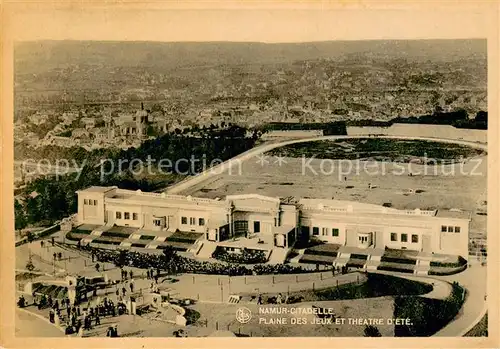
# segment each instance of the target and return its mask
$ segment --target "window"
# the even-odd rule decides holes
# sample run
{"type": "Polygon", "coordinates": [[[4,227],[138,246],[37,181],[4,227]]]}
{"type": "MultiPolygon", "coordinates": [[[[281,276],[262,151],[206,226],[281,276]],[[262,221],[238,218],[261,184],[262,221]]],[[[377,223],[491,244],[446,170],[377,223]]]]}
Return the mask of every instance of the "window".
{"type": "Polygon", "coordinates": [[[397,241],[397,234],[395,233],[391,233],[391,241],[397,241]]]}
{"type": "Polygon", "coordinates": [[[366,242],[368,241],[368,237],[366,236],[358,236],[358,240],[362,243],[366,242]]]}
{"type": "Polygon", "coordinates": [[[460,228],[461,227],[457,226],[455,228],[455,233],[460,233],[460,228]]]}
{"type": "Polygon", "coordinates": [[[446,226],[442,226],[441,228],[441,232],[446,232],[447,231],[447,227],[446,226]]]}
{"type": "Polygon", "coordinates": [[[93,200],[93,205],[97,206],[97,200],[93,200]]]}
{"type": "Polygon", "coordinates": [[[322,234],[323,236],[327,236],[328,234],[328,229],[326,228],[322,228],[322,234]]]}
{"type": "Polygon", "coordinates": [[[313,235],[319,235],[319,227],[313,227],[313,235]]]}
{"type": "Polygon", "coordinates": [[[332,236],[334,237],[338,237],[339,235],[339,229],[337,228],[333,228],[332,231],[332,236]]]}
{"type": "Polygon", "coordinates": [[[205,219],[203,218],[199,218],[199,226],[204,226],[205,224],[205,219]]]}
{"type": "Polygon", "coordinates": [[[161,220],[159,219],[154,219],[153,222],[155,226],[161,226],[161,220]]]}
{"type": "Polygon", "coordinates": [[[190,225],[195,225],[196,223],[196,218],[192,217],[190,217],[190,225]]]}
{"type": "Polygon", "coordinates": [[[133,213],[133,220],[138,220],[138,214],[137,213],[133,213]]]}
{"type": "Polygon", "coordinates": [[[448,232],[451,233],[454,231],[453,227],[452,226],[448,226],[448,232]]]}
{"type": "Polygon", "coordinates": [[[121,212],[116,212],[116,219],[121,219],[122,217],[121,212]]]}
{"type": "Polygon", "coordinates": [[[401,242],[407,242],[407,234],[401,234],[401,242]]]}
{"type": "Polygon", "coordinates": [[[187,224],[187,217],[181,217],[181,224],[187,224]]]}
{"type": "Polygon", "coordinates": [[[84,205],[88,205],[88,200],[86,199],[84,199],[84,205]]]}
{"type": "Polygon", "coordinates": [[[412,243],[418,243],[418,235],[416,234],[412,234],[412,243]]]}
{"type": "Polygon", "coordinates": [[[124,214],[124,218],[125,220],[129,220],[130,218],[130,213],[129,212],[125,212],[124,214]]]}

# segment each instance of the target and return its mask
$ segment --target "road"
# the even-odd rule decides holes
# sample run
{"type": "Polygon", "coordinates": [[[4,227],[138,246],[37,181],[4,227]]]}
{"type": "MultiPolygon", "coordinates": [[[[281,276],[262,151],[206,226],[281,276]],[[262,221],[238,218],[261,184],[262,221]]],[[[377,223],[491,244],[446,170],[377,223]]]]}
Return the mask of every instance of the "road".
{"type": "Polygon", "coordinates": [[[33,314],[28,311],[16,308],[15,317],[15,337],[63,337],[65,336],[61,329],[50,323],[48,320],[41,317],[33,314]]]}

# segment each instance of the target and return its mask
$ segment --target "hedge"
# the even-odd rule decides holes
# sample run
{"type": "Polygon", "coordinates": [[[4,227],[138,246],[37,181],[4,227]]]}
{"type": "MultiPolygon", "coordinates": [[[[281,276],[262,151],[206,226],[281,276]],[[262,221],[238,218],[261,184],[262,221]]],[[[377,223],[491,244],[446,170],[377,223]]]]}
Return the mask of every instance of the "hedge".
{"type": "Polygon", "coordinates": [[[382,262],[388,262],[404,264],[410,264],[415,265],[416,263],[416,259],[403,258],[391,257],[386,256],[382,256],[381,259],[382,262]]]}

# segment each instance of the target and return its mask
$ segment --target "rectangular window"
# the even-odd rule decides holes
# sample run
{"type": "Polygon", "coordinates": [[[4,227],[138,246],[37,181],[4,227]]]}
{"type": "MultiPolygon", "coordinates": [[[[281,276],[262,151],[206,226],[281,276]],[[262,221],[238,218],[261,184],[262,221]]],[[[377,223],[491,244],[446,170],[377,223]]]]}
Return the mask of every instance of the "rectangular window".
{"type": "Polygon", "coordinates": [[[455,228],[455,233],[460,233],[460,228],[461,227],[457,226],[455,228]]]}
{"type": "Polygon", "coordinates": [[[322,234],[323,236],[327,236],[328,234],[328,229],[326,228],[322,228],[322,234]]]}
{"type": "Polygon", "coordinates": [[[155,226],[161,226],[161,220],[160,219],[156,219],[153,221],[155,226]]]}
{"type": "Polygon", "coordinates": [[[446,226],[442,226],[441,228],[441,232],[447,232],[447,227],[446,226]]]}
{"type": "Polygon", "coordinates": [[[84,199],[84,205],[88,205],[88,200],[86,199],[84,199]]]}
{"type": "Polygon", "coordinates": [[[407,242],[407,234],[401,234],[401,242],[407,242]]]}
{"type": "Polygon", "coordinates": [[[116,219],[121,219],[122,215],[121,216],[121,212],[116,212],[116,219]]]}
{"type": "Polygon", "coordinates": [[[199,218],[199,226],[204,226],[205,224],[205,219],[203,218],[199,218]]]}
{"type": "Polygon", "coordinates": [[[130,218],[130,213],[129,212],[125,212],[124,214],[124,218],[125,220],[129,220],[130,218]]]}
{"type": "Polygon", "coordinates": [[[412,243],[418,243],[418,235],[416,234],[412,234],[412,243]]]}
{"type": "Polygon", "coordinates": [[[190,225],[195,225],[196,223],[196,218],[192,217],[190,217],[190,225]]]}
{"type": "Polygon", "coordinates": [[[338,237],[339,235],[339,229],[337,228],[333,228],[332,231],[332,236],[334,237],[338,237]]]}
{"type": "Polygon", "coordinates": [[[187,224],[187,217],[181,217],[181,224],[187,224]]]}
{"type": "Polygon", "coordinates": [[[97,206],[97,200],[94,200],[93,202],[94,206],[97,206]]]}
{"type": "Polygon", "coordinates": [[[395,233],[391,233],[391,241],[397,241],[397,234],[395,233]]]}
{"type": "Polygon", "coordinates": [[[319,235],[319,227],[313,227],[313,235],[319,235]]]}
{"type": "Polygon", "coordinates": [[[138,220],[138,214],[137,213],[133,213],[133,220],[138,220]]]}
{"type": "Polygon", "coordinates": [[[448,232],[451,233],[455,230],[454,229],[452,226],[448,226],[448,232]]]}

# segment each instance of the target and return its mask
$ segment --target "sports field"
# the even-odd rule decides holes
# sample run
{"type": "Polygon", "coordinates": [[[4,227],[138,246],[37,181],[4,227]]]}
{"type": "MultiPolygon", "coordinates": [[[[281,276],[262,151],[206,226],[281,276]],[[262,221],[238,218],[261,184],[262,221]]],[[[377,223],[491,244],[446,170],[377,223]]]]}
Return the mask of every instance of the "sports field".
{"type": "MultiPolygon", "coordinates": [[[[372,160],[325,159],[318,156],[313,158],[294,153],[292,157],[279,157],[279,148],[272,153],[251,159],[234,168],[231,174],[227,172],[213,177],[202,184],[182,193],[200,197],[213,198],[236,194],[253,193],[277,197],[302,197],[347,200],[390,206],[400,209],[461,209],[471,212],[471,237],[483,236],[485,232],[487,216],[482,213],[486,210],[487,167],[487,154],[477,155],[474,151],[466,150],[464,161],[451,164],[444,160],[436,165],[424,164],[420,161],[406,163],[372,160]]],[[[454,148],[454,157],[461,155],[455,151],[460,148],[454,148]]]]}

